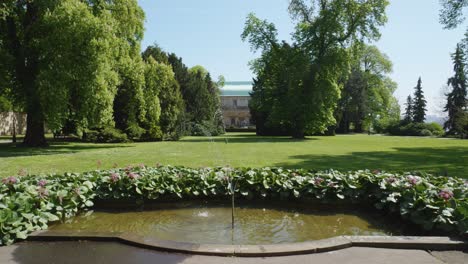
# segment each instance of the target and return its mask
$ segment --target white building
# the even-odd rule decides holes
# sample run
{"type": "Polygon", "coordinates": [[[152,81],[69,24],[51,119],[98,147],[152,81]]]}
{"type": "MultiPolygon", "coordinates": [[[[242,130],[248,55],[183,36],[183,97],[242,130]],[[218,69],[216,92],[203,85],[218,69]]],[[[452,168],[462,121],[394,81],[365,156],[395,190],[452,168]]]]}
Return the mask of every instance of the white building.
{"type": "Polygon", "coordinates": [[[250,94],[252,90],[252,82],[226,82],[224,87],[221,90],[221,104],[223,115],[224,124],[226,128],[240,128],[252,126],[251,121],[251,117],[249,108],[250,94]]]}

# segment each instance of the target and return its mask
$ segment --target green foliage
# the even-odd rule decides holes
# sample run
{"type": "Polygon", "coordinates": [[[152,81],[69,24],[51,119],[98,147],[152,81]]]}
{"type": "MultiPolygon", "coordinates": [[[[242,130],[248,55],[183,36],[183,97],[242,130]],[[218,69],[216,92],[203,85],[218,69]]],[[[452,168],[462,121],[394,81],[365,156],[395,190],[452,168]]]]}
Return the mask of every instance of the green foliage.
{"type": "Polygon", "coordinates": [[[465,20],[465,16],[463,14],[464,8],[468,7],[468,0],[441,0],[442,8],[440,12],[440,23],[444,25],[446,29],[451,29],[455,28],[465,20]]]}
{"type": "Polygon", "coordinates": [[[258,127],[260,121],[263,128],[274,127],[278,130],[286,129],[288,134],[296,138],[302,138],[307,134],[322,133],[330,126],[336,123],[333,113],[339,99],[341,90],[340,79],[348,74],[350,67],[349,63],[351,54],[348,48],[351,44],[361,39],[375,40],[380,37],[378,28],[386,22],[385,9],[388,4],[387,0],[371,1],[350,1],[346,0],[322,1],[311,1],[310,6],[301,0],[292,0],[289,6],[289,11],[291,15],[297,22],[292,44],[277,41],[277,32],[275,26],[269,22],[260,20],[252,14],[248,15],[242,38],[249,41],[253,50],[261,50],[261,57],[252,63],[252,68],[257,76],[257,82],[261,83],[254,92],[252,99],[253,114],[260,116],[253,117],[258,127]],[[259,96],[254,95],[258,90],[259,96]]]}
{"type": "Polygon", "coordinates": [[[83,138],[84,140],[88,142],[99,143],[120,143],[129,141],[127,135],[119,130],[112,127],[106,127],[101,129],[95,130],[89,130],[85,131],[83,138]]]}
{"type": "Polygon", "coordinates": [[[453,77],[449,78],[448,84],[452,89],[447,95],[447,103],[444,110],[448,113],[449,118],[444,125],[448,135],[455,135],[461,138],[468,137],[468,92],[467,90],[468,82],[466,78],[465,55],[460,45],[458,45],[455,53],[452,55],[454,64],[454,71],[455,73],[453,77]]]}
{"type": "Polygon", "coordinates": [[[425,121],[426,111],[426,106],[427,102],[425,99],[422,89],[421,82],[421,78],[419,78],[416,86],[415,89],[414,97],[412,107],[413,122],[419,123],[423,123],[425,121]]]}
{"type": "Polygon", "coordinates": [[[2,96],[0,96],[0,112],[7,112],[11,110],[12,109],[12,105],[10,101],[6,98],[2,96]]]}
{"type": "Polygon", "coordinates": [[[397,101],[393,94],[397,87],[396,83],[387,76],[392,72],[392,64],[388,57],[377,49],[377,47],[362,44],[351,47],[352,56],[351,72],[344,84],[344,88],[335,113],[338,125],[336,132],[341,133],[348,133],[353,126],[355,132],[361,133],[362,131],[374,129],[381,132],[391,121],[399,121],[400,111],[397,101]]]}
{"type": "Polygon", "coordinates": [[[99,0],[83,1],[66,0],[62,1],[29,1],[22,5],[14,5],[14,0],[1,7],[0,28],[5,29],[0,31],[0,57],[6,57],[0,61],[2,74],[2,87],[11,87],[13,101],[17,107],[24,108],[28,114],[28,127],[24,143],[33,146],[45,144],[43,125],[46,121],[49,128],[58,130],[70,119],[88,127],[113,125],[113,104],[119,83],[128,88],[129,76],[133,75],[131,71],[134,67],[125,68],[134,56],[139,53],[139,43],[142,39],[144,15],[136,0],[124,0],[105,2],[99,0]]]}
{"type": "Polygon", "coordinates": [[[403,120],[402,122],[390,124],[386,131],[387,132],[392,135],[405,136],[442,136],[445,132],[441,125],[437,123],[407,123],[403,120]]]}
{"type": "Polygon", "coordinates": [[[413,119],[413,101],[411,95],[408,95],[407,99],[406,104],[405,110],[404,117],[403,121],[406,123],[411,123],[413,119]]]}
{"type": "Polygon", "coordinates": [[[164,137],[164,136],[163,132],[159,126],[154,125],[149,128],[141,138],[142,139],[146,141],[162,141],[164,137]]]}
{"type": "Polygon", "coordinates": [[[210,121],[203,121],[200,123],[191,123],[189,129],[191,135],[196,136],[218,136],[225,133],[223,127],[210,121]]]}
{"type": "MultiPolygon", "coordinates": [[[[167,79],[169,81],[166,87],[162,88],[160,93],[162,111],[161,120],[161,127],[163,131],[165,139],[172,140],[176,140],[185,134],[191,135],[193,124],[199,124],[204,127],[204,123],[210,122],[214,124],[219,124],[219,117],[216,113],[220,111],[219,86],[222,82],[219,84],[213,81],[210,75],[206,69],[199,65],[193,67],[188,69],[181,59],[174,54],[168,54],[156,45],[147,48],[142,54],[145,61],[149,61],[151,56],[161,63],[160,67],[170,65],[172,67],[173,75],[167,79]]],[[[169,66],[165,70],[171,70],[169,66]]]]}
{"type": "Polygon", "coordinates": [[[415,223],[428,230],[443,229],[447,232],[462,234],[468,232],[467,223],[468,184],[465,180],[446,177],[436,177],[424,174],[412,173],[394,174],[376,171],[359,171],[344,173],[332,170],[318,172],[277,168],[262,168],[258,169],[246,168],[209,168],[195,169],[167,166],[152,168],[141,165],[134,167],[104,171],[93,171],[89,173],[41,176],[6,177],[0,187],[0,220],[1,244],[9,244],[19,239],[25,239],[30,232],[47,228],[47,223],[71,217],[92,206],[94,199],[107,200],[129,199],[141,201],[150,200],[163,200],[192,199],[197,197],[214,198],[229,197],[232,193],[239,198],[256,199],[287,199],[292,202],[296,199],[316,200],[326,202],[345,200],[350,202],[373,203],[376,208],[399,214],[402,218],[415,223]]]}
{"type": "Polygon", "coordinates": [[[49,222],[53,222],[66,219],[74,216],[81,211],[93,206],[93,200],[95,196],[95,184],[86,177],[76,174],[67,173],[63,175],[33,176],[27,176],[18,178],[12,177],[3,179],[0,188],[0,245],[8,245],[19,239],[25,239],[29,233],[47,228],[49,222]]]}

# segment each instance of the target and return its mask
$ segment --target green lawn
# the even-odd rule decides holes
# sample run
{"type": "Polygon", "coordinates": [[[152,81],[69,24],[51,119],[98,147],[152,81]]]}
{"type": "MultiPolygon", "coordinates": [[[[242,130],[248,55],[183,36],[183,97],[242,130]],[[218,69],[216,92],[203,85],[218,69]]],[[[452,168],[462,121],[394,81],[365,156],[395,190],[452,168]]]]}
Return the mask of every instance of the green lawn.
{"type": "Polygon", "coordinates": [[[257,167],[268,166],[280,166],[292,168],[352,170],[363,169],[380,169],[391,171],[421,170],[435,173],[468,178],[468,140],[404,137],[353,135],[329,137],[311,137],[304,140],[294,140],[284,137],[258,137],[250,133],[231,133],[224,136],[214,138],[194,137],[187,137],[178,142],[168,142],[112,144],[65,143],[61,142],[51,143],[50,148],[40,149],[18,148],[11,144],[0,141],[0,176],[14,175],[21,169],[25,169],[32,174],[69,171],[78,172],[96,169],[98,160],[102,163],[101,168],[109,168],[116,164],[121,167],[131,164],[143,163],[152,166],[157,163],[195,167],[228,165],[236,167],[243,166],[257,167]]]}

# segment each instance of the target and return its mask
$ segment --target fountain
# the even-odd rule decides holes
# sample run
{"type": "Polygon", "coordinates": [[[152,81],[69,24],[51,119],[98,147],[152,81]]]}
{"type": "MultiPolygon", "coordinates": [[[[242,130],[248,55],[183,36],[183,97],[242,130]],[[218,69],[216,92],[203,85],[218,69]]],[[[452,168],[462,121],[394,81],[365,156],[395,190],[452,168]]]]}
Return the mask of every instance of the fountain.
{"type": "Polygon", "coordinates": [[[197,201],[169,203],[161,203],[145,206],[146,210],[142,211],[124,211],[96,210],[93,214],[79,216],[51,226],[49,230],[53,232],[60,231],[94,233],[92,232],[127,233],[149,238],[203,244],[228,244],[233,245],[244,244],[272,244],[301,242],[329,238],[342,235],[400,235],[401,227],[391,223],[375,212],[354,207],[338,208],[334,206],[317,205],[311,206],[307,204],[266,201],[252,201],[238,200],[233,208],[232,195],[230,201],[197,201]]]}

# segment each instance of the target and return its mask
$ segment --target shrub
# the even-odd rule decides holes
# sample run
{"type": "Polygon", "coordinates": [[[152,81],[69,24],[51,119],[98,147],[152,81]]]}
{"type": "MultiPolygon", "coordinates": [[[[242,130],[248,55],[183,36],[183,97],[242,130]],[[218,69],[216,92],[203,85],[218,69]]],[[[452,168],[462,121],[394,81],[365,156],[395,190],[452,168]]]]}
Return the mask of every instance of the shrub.
{"type": "Polygon", "coordinates": [[[141,128],[138,124],[134,123],[132,123],[127,127],[126,131],[125,131],[129,138],[132,139],[139,139],[146,131],[145,129],[141,128]]]}
{"type": "Polygon", "coordinates": [[[163,137],[163,133],[160,127],[158,126],[152,126],[142,137],[141,139],[145,141],[162,141],[163,137]]]}
{"type": "Polygon", "coordinates": [[[106,127],[106,128],[95,130],[87,130],[83,135],[83,140],[88,141],[86,142],[101,143],[120,143],[127,142],[128,140],[127,135],[119,130],[111,127],[106,127]]]}
{"type": "Polygon", "coordinates": [[[47,228],[48,222],[62,220],[72,217],[81,211],[93,206],[94,199],[109,200],[129,199],[143,202],[147,200],[162,200],[192,199],[196,197],[219,198],[231,196],[232,190],[236,196],[251,199],[301,199],[328,202],[343,200],[362,203],[373,203],[377,209],[384,210],[398,214],[403,218],[413,222],[428,230],[441,229],[451,233],[468,234],[468,181],[459,178],[441,177],[415,173],[395,174],[368,170],[342,173],[333,170],[320,172],[274,168],[208,168],[196,169],[166,166],[154,168],[140,166],[104,171],[94,171],[82,174],[67,174],[61,175],[10,177],[3,179],[0,189],[0,244],[10,244],[19,239],[25,239],[28,234],[34,231],[47,228]]]}
{"type": "Polygon", "coordinates": [[[438,123],[406,123],[402,121],[397,123],[396,122],[391,124],[387,127],[387,131],[390,135],[409,136],[441,136],[445,133],[443,129],[438,123]]]}
{"type": "Polygon", "coordinates": [[[427,130],[428,128],[434,136],[443,136],[445,132],[443,128],[440,124],[433,122],[429,123],[426,123],[427,130]]]}
{"type": "Polygon", "coordinates": [[[430,130],[426,129],[423,129],[419,132],[420,136],[431,136],[433,135],[430,130]]]}
{"type": "Polygon", "coordinates": [[[225,133],[223,126],[219,126],[210,121],[204,121],[200,123],[191,123],[189,126],[189,135],[196,136],[217,136],[225,133]]]}

